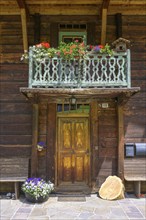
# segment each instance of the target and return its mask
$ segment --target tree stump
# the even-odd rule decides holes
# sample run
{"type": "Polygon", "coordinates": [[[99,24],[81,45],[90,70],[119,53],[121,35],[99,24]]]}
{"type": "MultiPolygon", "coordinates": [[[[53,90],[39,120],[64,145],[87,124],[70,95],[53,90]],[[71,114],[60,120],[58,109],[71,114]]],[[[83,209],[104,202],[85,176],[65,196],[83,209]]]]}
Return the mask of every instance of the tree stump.
{"type": "Polygon", "coordinates": [[[99,192],[100,197],[107,200],[111,200],[122,199],[124,198],[124,191],[125,189],[121,179],[119,177],[115,176],[109,176],[101,186],[99,192]]]}

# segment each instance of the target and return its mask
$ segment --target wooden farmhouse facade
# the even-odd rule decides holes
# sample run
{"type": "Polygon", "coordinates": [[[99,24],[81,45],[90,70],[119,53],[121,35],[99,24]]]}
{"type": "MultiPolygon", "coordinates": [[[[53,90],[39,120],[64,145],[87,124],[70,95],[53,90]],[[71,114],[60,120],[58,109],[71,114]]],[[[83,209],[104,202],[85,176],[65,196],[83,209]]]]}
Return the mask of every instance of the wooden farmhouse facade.
{"type": "MultiPolygon", "coordinates": [[[[0,132],[0,157],[7,157],[25,157],[30,159],[29,176],[38,176],[55,183],[56,187],[64,184],[68,186],[85,184],[92,189],[99,188],[106,178],[110,175],[117,175],[124,181],[124,147],[125,143],[146,143],[146,27],[146,6],[144,0],[76,0],[72,1],[68,0],[41,0],[1,0],[0,7],[1,5],[1,31],[0,35],[1,53],[0,94],[1,103],[0,132]],[[68,39],[81,38],[86,35],[86,45],[104,45],[107,43],[116,47],[120,42],[119,38],[123,40],[126,51],[130,51],[131,55],[124,51],[123,60],[127,60],[128,65],[127,70],[126,82],[119,84],[115,82],[108,84],[105,74],[101,82],[97,83],[90,80],[87,82],[80,78],[80,84],[69,84],[70,80],[66,79],[66,85],[58,84],[41,84],[41,79],[39,84],[33,81],[32,70],[33,63],[25,63],[20,60],[21,56],[31,46],[43,42],[49,42],[52,47],[57,47],[62,39],[68,39]],[[43,153],[38,152],[36,146],[39,141],[44,142],[47,146],[43,153]]],[[[87,74],[85,79],[90,78],[91,71],[86,64],[85,71],[87,74]]],[[[126,190],[132,190],[134,185],[125,182],[126,190]]],[[[79,75],[79,63],[75,64],[76,74],[79,75]]],[[[114,76],[116,70],[111,63],[111,68],[114,76]]],[[[1,184],[1,190],[5,191],[6,185],[1,184]]],[[[145,182],[142,185],[142,189],[146,191],[145,182]]],[[[120,72],[126,66],[120,66],[120,72]]],[[[98,66],[93,66],[94,70],[97,70],[98,66]]],[[[96,74],[95,79],[99,78],[96,74]]]]}

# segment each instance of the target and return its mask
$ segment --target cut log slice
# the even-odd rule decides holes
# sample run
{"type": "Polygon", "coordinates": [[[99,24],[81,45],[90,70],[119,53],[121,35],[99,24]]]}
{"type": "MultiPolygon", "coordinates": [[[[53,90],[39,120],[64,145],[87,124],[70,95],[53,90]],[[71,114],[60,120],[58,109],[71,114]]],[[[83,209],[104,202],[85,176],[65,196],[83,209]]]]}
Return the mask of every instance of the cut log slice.
{"type": "Polygon", "coordinates": [[[124,186],[121,179],[119,177],[115,176],[109,176],[101,186],[99,192],[100,197],[107,200],[111,200],[120,199],[124,198],[124,186]]]}

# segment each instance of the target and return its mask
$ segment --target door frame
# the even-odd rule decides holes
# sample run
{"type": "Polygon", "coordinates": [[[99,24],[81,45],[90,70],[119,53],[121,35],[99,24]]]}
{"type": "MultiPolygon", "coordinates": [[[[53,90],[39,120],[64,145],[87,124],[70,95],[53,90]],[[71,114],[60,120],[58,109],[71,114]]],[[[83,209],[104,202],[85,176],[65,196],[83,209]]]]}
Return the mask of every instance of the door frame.
{"type": "Polygon", "coordinates": [[[58,126],[59,122],[58,124],[60,118],[87,118],[88,120],[88,135],[89,141],[88,139],[89,147],[89,165],[88,169],[89,173],[88,178],[88,186],[92,185],[91,184],[91,152],[90,135],[90,118],[89,113],[61,113],[57,114],[56,133],[56,148],[55,153],[56,151],[55,156],[55,185],[58,186],[58,177],[59,179],[58,174],[59,176],[58,171],[58,147],[59,149],[58,144],[58,126]]]}

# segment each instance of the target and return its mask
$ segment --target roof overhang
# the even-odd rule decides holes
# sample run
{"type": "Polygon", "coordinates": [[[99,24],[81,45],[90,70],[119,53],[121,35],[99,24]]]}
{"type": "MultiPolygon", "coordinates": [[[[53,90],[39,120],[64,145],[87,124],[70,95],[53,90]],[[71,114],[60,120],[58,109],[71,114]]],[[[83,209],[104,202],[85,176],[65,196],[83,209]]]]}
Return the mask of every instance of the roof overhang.
{"type": "Polygon", "coordinates": [[[67,99],[71,97],[71,96],[75,96],[77,100],[78,99],[93,100],[102,98],[115,99],[121,104],[125,103],[135,94],[140,91],[140,88],[138,87],[134,87],[130,88],[79,88],[75,89],[67,88],[20,88],[20,92],[26,96],[28,98],[26,99],[34,100],[38,100],[38,98],[43,97],[48,99],[49,100],[56,102],[61,99],[67,99]]]}

